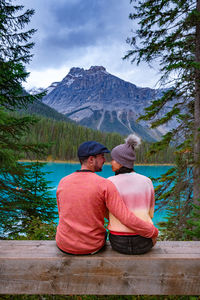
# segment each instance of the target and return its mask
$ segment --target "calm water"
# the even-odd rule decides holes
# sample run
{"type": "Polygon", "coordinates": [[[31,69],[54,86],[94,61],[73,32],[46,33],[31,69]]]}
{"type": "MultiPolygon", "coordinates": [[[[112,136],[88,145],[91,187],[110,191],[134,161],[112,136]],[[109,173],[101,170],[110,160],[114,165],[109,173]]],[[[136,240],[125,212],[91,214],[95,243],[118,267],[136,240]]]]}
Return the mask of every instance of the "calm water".
{"type": "MultiPolygon", "coordinates": [[[[80,164],[58,163],[48,163],[44,168],[44,170],[51,173],[46,175],[46,179],[51,182],[51,187],[50,189],[54,197],[56,197],[56,191],[59,181],[65,176],[70,174],[79,169],[80,169],[80,164]]],[[[167,170],[172,167],[168,166],[135,166],[135,170],[138,174],[139,173],[148,177],[154,177],[156,178],[167,171],[167,170]]],[[[110,165],[104,165],[103,170],[102,172],[98,173],[98,175],[99,175],[105,178],[106,178],[115,174],[113,173],[110,165]]],[[[159,222],[164,220],[165,214],[164,209],[163,212],[155,212],[153,220],[154,224],[156,224],[159,222]]]]}

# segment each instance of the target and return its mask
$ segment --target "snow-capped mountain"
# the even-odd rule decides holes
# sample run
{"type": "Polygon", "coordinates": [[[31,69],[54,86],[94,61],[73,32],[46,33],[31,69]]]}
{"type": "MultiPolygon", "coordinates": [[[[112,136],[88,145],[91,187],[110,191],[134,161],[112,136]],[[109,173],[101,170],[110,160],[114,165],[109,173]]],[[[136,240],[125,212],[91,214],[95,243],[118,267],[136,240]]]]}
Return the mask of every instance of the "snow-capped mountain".
{"type": "Polygon", "coordinates": [[[147,141],[151,141],[159,139],[163,133],[159,130],[151,130],[147,123],[137,123],[136,120],[141,113],[143,113],[145,107],[149,105],[151,101],[157,98],[161,95],[162,91],[149,88],[142,88],[108,73],[104,67],[100,66],[93,66],[86,70],[82,68],[72,68],[65,78],[60,82],[53,83],[47,90],[47,95],[41,100],[46,104],[75,121],[82,125],[103,131],[112,132],[118,132],[125,135],[133,132],[137,134],[147,141]]]}

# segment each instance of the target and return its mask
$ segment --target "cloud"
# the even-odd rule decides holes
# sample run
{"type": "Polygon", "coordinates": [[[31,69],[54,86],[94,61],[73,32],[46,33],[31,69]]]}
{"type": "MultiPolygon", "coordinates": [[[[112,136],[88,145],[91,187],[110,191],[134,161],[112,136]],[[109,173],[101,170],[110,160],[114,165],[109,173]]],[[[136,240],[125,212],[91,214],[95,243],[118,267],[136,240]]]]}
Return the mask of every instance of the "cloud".
{"type": "Polygon", "coordinates": [[[34,51],[35,55],[31,66],[42,68],[50,67],[56,64],[60,66],[76,52],[78,57],[80,48],[93,47],[102,44],[111,44],[120,38],[123,43],[125,43],[126,36],[123,31],[125,27],[123,23],[128,23],[128,5],[123,4],[127,1],[105,0],[86,0],[88,1],[76,0],[72,1],[54,0],[42,1],[40,0],[28,1],[23,0],[27,7],[34,7],[36,12],[33,18],[31,25],[38,29],[38,31],[34,37],[35,45],[34,51]]]}
{"type": "MultiPolygon", "coordinates": [[[[133,23],[127,18],[131,10],[131,6],[127,0],[44,0],[16,0],[25,6],[25,8],[35,8],[35,13],[29,27],[39,29],[34,37],[35,46],[33,50],[34,57],[28,68],[32,74],[29,78],[27,85],[47,86],[48,82],[53,79],[54,72],[54,81],[61,80],[57,78],[58,74],[65,76],[71,67],[81,67],[88,68],[92,65],[103,65],[109,72],[122,78],[130,78],[129,81],[135,83],[132,78],[132,74],[136,72],[136,68],[128,62],[121,61],[129,47],[126,43],[126,39],[130,34],[133,23]],[[38,78],[42,78],[41,82],[38,78]],[[65,74],[62,73],[66,70],[65,74]]],[[[143,81],[143,86],[148,85],[149,79],[155,78],[151,74],[145,83],[143,81]]],[[[143,67],[137,68],[139,73],[143,72],[143,67]]],[[[143,77],[138,75],[138,78],[143,77]]]]}

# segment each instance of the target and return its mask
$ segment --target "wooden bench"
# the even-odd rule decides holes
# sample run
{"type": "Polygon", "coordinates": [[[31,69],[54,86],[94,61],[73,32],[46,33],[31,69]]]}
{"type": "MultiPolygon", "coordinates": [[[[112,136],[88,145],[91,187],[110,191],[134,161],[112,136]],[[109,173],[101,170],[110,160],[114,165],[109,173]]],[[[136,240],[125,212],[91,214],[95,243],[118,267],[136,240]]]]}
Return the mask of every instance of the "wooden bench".
{"type": "Polygon", "coordinates": [[[109,295],[109,294],[118,295],[200,295],[200,242],[190,241],[192,242],[158,242],[154,248],[147,254],[132,256],[120,254],[112,250],[108,243],[106,249],[95,255],[81,256],[66,255],[57,249],[55,241],[0,241],[0,294],[72,294],[77,295],[82,294],[109,295]]]}

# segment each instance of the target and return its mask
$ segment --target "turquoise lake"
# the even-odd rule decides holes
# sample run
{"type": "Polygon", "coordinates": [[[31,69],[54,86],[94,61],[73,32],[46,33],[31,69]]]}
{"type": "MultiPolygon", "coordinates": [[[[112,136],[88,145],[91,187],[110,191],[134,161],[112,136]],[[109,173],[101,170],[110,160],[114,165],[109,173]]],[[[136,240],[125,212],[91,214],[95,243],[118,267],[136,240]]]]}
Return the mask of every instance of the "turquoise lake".
{"type": "MultiPolygon", "coordinates": [[[[50,190],[53,196],[56,197],[56,190],[60,180],[65,176],[70,174],[79,169],[80,169],[80,164],[60,163],[48,163],[43,167],[43,171],[44,170],[51,173],[46,175],[46,179],[51,182],[50,185],[50,190]]],[[[152,177],[156,178],[167,171],[172,166],[147,166],[143,165],[141,166],[135,166],[134,168],[136,172],[146,176],[148,177],[152,177]]],[[[115,174],[113,173],[110,165],[104,165],[103,167],[103,171],[97,174],[105,178],[106,178],[115,174]]],[[[161,221],[163,221],[165,217],[165,211],[164,209],[160,212],[155,212],[153,220],[154,224],[156,224],[161,221]]]]}

